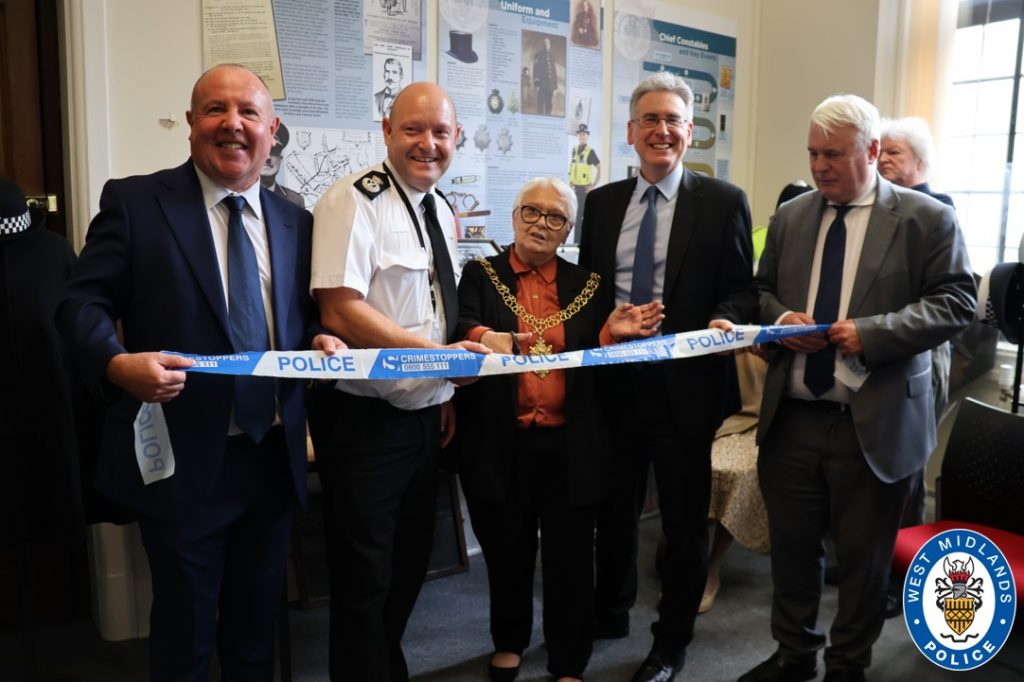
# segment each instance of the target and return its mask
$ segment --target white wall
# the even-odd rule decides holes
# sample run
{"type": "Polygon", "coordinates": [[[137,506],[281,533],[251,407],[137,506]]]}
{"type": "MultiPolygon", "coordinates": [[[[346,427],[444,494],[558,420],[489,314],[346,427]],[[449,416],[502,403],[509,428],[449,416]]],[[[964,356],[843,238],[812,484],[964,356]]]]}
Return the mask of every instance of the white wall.
{"type": "Polygon", "coordinates": [[[188,107],[192,86],[202,68],[201,23],[199,1],[105,0],[107,8],[107,36],[109,121],[112,177],[149,173],[161,168],[179,165],[189,156],[188,131],[184,112],[188,107]],[[159,120],[172,115],[178,122],[172,127],[162,126],[159,120]]]}
{"type": "Polygon", "coordinates": [[[754,149],[754,180],[752,190],[752,211],[755,224],[766,224],[774,210],[779,191],[788,183],[801,179],[813,186],[808,167],[806,148],[809,117],[815,106],[829,95],[846,92],[874,100],[876,92],[876,54],[878,50],[879,12],[893,3],[885,0],[771,0],[761,3],[760,32],[758,62],[756,143],[754,149]]]}

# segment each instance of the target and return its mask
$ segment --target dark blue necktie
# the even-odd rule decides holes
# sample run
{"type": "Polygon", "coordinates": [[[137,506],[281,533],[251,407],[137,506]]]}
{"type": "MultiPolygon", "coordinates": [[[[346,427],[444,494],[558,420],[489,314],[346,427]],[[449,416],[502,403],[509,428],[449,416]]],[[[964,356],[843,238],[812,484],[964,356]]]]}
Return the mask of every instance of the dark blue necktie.
{"type": "Polygon", "coordinates": [[[637,305],[647,304],[653,300],[654,278],[654,256],[657,219],[656,203],[659,194],[657,186],[652,185],[644,192],[644,198],[647,203],[646,209],[640,223],[633,263],[630,302],[637,305]]]}
{"type": "Polygon", "coordinates": [[[426,193],[421,202],[424,209],[425,222],[432,250],[434,269],[440,288],[446,323],[446,341],[453,341],[459,312],[457,290],[452,263],[448,252],[447,243],[437,218],[434,197],[432,193],[426,193]]]}
{"type": "MultiPolygon", "coordinates": [[[[242,212],[246,202],[242,196],[229,195],[222,201],[229,208],[228,233],[228,303],[230,328],[235,352],[270,350],[270,340],[255,250],[243,225],[242,212]]],[[[235,424],[255,442],[259,443],[272,425],[275,413],[275,387],[273,378],[253,377],[236,377],[234,401],[235,424]]]]}
{"type": "MultiPolygon", "coordinates": [[[[847,205],[835,207],[836,215],[827,232],[822,253],[820,274],[813,315],[816,324],[830,324],[836,322],[838,318],[846,241],[845,214],[853,207],[847,205]]],[[[815,397],[820,397],[834,386],[835,348],[830,344],[825,349],[807,355],[805,370],[804,383],[815,397]]]]}

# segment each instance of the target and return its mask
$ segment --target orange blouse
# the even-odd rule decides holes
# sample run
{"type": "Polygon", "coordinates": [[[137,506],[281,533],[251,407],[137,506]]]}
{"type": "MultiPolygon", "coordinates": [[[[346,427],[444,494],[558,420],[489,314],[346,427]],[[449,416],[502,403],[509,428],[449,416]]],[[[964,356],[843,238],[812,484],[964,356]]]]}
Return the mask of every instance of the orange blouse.
{"type": "MultiPolygon", "coordinates": [[[[532,372],[518,374],[518,392],[517,419],[519,428],[525,429],[533,425],[550,428],[563,425],[565,420],[563,410],[565,394],[565,381],[564,370],[552,370],[543,379],[532,372]]],[[[553,258],[538,268],[532,269],[517,258],[514,249],[510,249],[509,258],[511,267],[517,278],[516,299],[531,314],[541,319],[556,314],[560,309],[556,280],[557,259],[553,258]]],[[[565,350],[565,335],[564,324],[560,323],[544,332],[543,338],[551,348],[550,353],[559,353],[565,350]]],[[[492,331],[489,327],[479,326],[472,329],[467,336],[469,340],[478,342],[485,332],[492,331]]],[[[522,320],[518,318],[518,331],[522,333],[534,332],[533,342],[537,341],[536,332],[522,320]]],[[[532,343],[523,344],[522,351],[527,354],[532,343]]]]}

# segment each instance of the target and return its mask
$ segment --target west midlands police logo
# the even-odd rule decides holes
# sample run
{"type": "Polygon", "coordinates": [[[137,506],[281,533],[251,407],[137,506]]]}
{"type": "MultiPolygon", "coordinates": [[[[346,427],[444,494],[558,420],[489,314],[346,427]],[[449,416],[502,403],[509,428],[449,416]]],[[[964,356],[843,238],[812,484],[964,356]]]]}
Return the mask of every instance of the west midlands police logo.
{"type": "Polygon", "coordinates": [[[912,639],[921,652],[936,665],[951,670],[970,670],[987,663],[1002,647],[1011,632],[1016,608],[1015,582],[1006,557],[993,542],[983,535],[967,529],[954,529],[937,534],[919,549],[907,573],[903,596],[906,622],[912,639]]]}

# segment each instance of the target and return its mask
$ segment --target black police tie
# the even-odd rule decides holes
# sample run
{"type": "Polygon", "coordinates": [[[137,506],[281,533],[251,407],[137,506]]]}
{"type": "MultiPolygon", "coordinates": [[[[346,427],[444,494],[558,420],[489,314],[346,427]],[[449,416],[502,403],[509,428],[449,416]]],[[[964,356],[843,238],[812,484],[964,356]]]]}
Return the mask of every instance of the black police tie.
{"type": "MultiPolygon", "coordinates": [[[[835,206],[836,215],[827,232],[822,253],[820,275],[813,315],[816,324],[830,324],[837,321],[839,308],[846,240],[846,228],[844,218],[852,206],[835,206]]],[[[804,383],[815,397],[819,397],[834,387],[835,347],[830,344],[826,348],[808,355],[806,361],[804,383]]]]}
{"type": "MultiPolygon", "coordinates": [[[[270,350],[270,343],[268,325],[263,303],[256,253],[243,225],[242,212],[246,202],[242,196],[230,195],[222,201],[229,208],[228,235],[228,300],[230,328],[235,352],[270,350]]],[[[258,444],[272,425],[275,413],[275,390],[274,379],[261,377],[236,377],[234,401],[235,424],[258,444]]]]}
{"type": "Polygon", "coordinates": [[[647,203],[639,228],[633,263],[630,302],[636,305],[642,305],[653,301],[654,274],[654,256],[657,219],[656,204],[659,193],[657,186],[652,185],[644,192],[644,197],[647,203]]]}
{"type": "Polygon", "coordinates": [[[432,193],[427,193],[422,200],[427,231],[431,245],[435,274],[439,282],[446,323],[446,341],[453,341],[458,315],[457,291],[452,263],[449,254],[445,237],[442,231],[437,217],[434,197],[432,193]]]}

